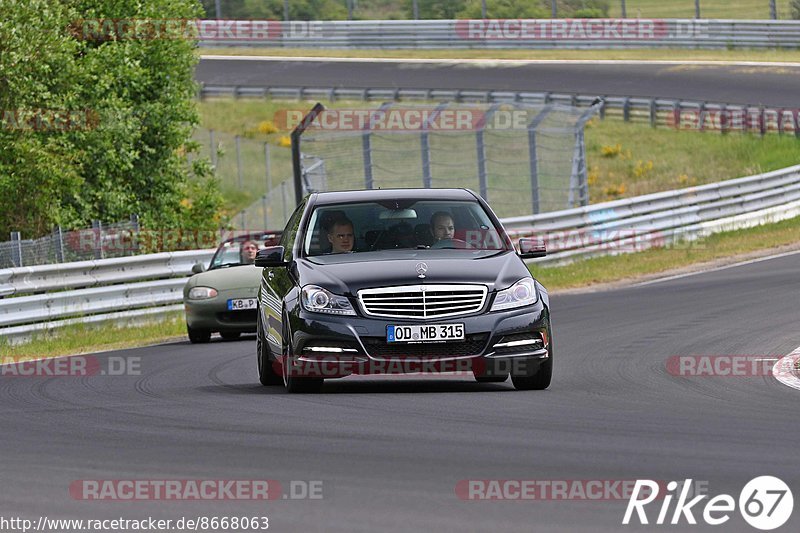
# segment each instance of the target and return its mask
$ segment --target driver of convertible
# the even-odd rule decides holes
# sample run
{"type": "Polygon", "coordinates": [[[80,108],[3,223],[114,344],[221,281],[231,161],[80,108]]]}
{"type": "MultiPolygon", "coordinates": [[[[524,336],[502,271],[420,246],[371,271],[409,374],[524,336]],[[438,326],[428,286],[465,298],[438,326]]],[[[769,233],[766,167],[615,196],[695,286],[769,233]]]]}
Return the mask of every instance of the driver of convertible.
{"type": "Polygon", "coordinates": [[[447,240],[454,238],[455,231],[453,217],[448,212],[442,211],[438,211],[431,216],[431,226],[435,241],[447,240]]]}

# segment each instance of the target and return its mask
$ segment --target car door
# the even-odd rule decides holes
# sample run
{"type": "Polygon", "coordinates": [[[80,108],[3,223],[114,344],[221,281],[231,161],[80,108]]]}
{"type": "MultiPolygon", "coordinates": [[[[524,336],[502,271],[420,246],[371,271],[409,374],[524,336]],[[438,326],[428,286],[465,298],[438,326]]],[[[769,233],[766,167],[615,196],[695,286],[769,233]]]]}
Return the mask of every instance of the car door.
{"type": "Polygon", "coordinates": [[[281,237],[280,245],[284,247],[284,259],[290,266],[274,267],[266,267],[262,275],[261,292],[261,300],[264,313],[262,317],[267,334],[267,339],[273,354],[281,353],[282,347],[283,317],[284,299],[291,290],[294,284],[294,278],[289,271],[293,266],[293,248],[298,235],[298,230],[305,207],[305,202],[299,205],[289,219],[281,237]]]}

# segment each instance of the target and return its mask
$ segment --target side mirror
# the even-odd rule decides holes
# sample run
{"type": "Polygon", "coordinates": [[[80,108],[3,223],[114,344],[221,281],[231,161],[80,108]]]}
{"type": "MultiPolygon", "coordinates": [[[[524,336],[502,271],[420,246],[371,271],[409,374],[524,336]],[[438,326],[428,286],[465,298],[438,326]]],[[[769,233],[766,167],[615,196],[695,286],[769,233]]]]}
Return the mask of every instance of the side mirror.
{"type": "Polygon", "coordinates": [[[197,262],[199,263],[196,263],[192,266],[191,271],[193,274],[197,274],[201,273],[205,271],[205,267],[203,263],[197,262]]]}
{"type": "Polygon", "coordinates": [[[256,267],[276,267],[285,266],[287,263],[283,260],[284,252],[284,246],[272,246],[258,251],[254,263],[256,267]]]}
{"type": "Polygon", "coordinates": [[[546,246],[544,239],[538,238],[524,238],[519,240],[519,256],[524,259],[545,257],[547,255],[546,246]]]}

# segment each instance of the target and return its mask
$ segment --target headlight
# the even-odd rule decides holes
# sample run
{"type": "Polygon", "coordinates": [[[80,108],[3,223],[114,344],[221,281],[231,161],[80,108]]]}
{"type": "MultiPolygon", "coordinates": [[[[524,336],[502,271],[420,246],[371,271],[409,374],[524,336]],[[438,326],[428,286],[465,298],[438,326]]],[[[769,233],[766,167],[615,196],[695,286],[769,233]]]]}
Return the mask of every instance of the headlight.
{"type": "Polygon", "coordinates": [[[215,289],[208,287],[195,287],[190,290],[188,294],[188,298],[192,300],[199,300],[208,299],[216,297],[218,293],[215,289]]]}
{"type": "Polygon", "coordinates": [[[520,280],[510,287],[498,292],[492,306],[491,311],[495,311],[531,305],[537,302],[538,296],[533,279],[531,278],[525,278],[520,280]]]}
{"type": "Polygon", "coordinates": [[[303,286],[301,300],[303,308],[309,311],[341,315],[357,315],[346,297],[336,295],[321,287],[312,285],[303,286]]]}

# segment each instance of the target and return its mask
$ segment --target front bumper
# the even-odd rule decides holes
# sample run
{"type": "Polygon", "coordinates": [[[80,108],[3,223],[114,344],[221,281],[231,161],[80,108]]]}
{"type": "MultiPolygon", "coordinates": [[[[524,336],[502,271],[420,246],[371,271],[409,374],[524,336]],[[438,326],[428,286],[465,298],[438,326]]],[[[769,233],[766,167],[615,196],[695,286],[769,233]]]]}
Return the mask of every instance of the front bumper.
{"type": "Polygon", "coordinates": [[[386,343],[386,329],[388,325],[413,325],[421,322],[409,320],[328,315],[313,313],[297,308],[290,318],[292,366],[298,373],[305,375],[320,373],[325,377],[340,377],[352,374],[362,374],[469,371],[478,374],[498,375],[521,364],[526,367],[525,373],[535,372],[541,362],[546,361],[550,355],[551,333],[549,311],[541,300],[534,305],[522,308],[460,317],[439,319],[423,322],[430,325],[464,323],[466,340],[458,342],[432,343],[386,343]]]}
{"type": "Polygon", "coordinates": [[[187,325],[194,329],[205,329],[215,332],[225,332],[256,333],[257,309],[230,311],[226,308],[229,299],[242,298],[252,298],[250,291],[240,290],[223,290],[216,297],[202,300],[190,300],[184,297],[184,306],[187,325]]]}

